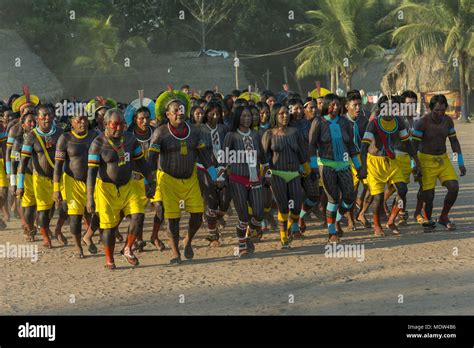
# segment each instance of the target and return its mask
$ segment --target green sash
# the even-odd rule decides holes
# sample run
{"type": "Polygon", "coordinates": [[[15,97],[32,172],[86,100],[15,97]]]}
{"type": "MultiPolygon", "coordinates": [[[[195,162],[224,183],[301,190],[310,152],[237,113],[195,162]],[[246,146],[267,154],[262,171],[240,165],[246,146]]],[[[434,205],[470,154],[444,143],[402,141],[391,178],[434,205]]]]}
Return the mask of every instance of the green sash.
{"type": "Polygon", "coordinates": [[[335,161],[322,158],[318,157],[318,165],[321,165],[330,167],[337,171],[339,171],[344,170],[349,168],[351,164],[351,162],[341,161],[335,161]]]}
{"type": "Polygon", "coordinates": [[[271,174],[274,175],[278,176],[285,180],[286,183],[288,183],[296,178],[300,176],[299,172],[280,171],[278,170],[271,170],[271,174]]]}

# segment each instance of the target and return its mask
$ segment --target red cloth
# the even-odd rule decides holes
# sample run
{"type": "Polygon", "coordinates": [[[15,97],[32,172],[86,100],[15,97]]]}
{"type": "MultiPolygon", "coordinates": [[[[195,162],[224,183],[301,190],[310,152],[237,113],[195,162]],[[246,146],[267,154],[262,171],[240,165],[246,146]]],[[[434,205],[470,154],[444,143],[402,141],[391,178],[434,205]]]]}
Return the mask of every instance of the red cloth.
{"type": "Polygon", "coordinates": [[[258,184],[261,184],[261,179],[259,175],[259,180],[256,182],[250,182],[249,177],[232,174],[229,176],[229,180],[233,182],[238,183],[246,187],[247,188],[249,188],[258,184]]]}

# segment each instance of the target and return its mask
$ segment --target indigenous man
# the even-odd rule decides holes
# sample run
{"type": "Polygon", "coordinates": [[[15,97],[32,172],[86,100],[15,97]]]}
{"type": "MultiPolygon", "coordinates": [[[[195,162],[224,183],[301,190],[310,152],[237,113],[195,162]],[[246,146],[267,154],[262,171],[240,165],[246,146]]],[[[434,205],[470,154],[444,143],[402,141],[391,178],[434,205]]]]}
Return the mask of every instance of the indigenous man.
{"type": "MultiPolygon", "coordinates": [[[[23,197],[25,190],[25,175],[31,158],[33,165],[32,185],[36,202],[36,206],[40,231],[43,237],[43,245],[48,248],[52,247],[51,241],[49,235],[49,230],[51,217],[50,212],[54,205],[53,196],[53,184],[54,156],[58,139],[62,135],[63,131],[55,126],[53,121],[54,119],[52,110],[43,105],[38,108],[37,120],[38,124],[27,137],[22,147],[21,154],[21,159],[18,177],[18,182],[17,195],[23,197]]],[[[61,232],[56,229],[55,236],[61,245],[67,245],[67,240],[61,232]]]]}
{"type": "Polygon", "coordinates": [[[34,241],[34,237],[36,233],[36,229],[34,226],[34,222],[36,211],[36,202],[33,190],[32,181],[32,161],[30,161],[25,172],[25,190],[22,198],[16,197],[17,183],[17,174],[21,158],[21,151],[24,141],[28,135],[36,126],[35,118],[35,113],[28,113],[21,116],[20,121],[11,128],[8,134],[7,147],[7,153],[10,158],[10,189],[12,196],[16,198],[18,210],[21,220],[26,240],[30,241],[34,241]]]}
{"type": "MultiPolygon", "coordinates": [[[[362,98],[359,91],[353,90],[347,93],[345,101],[345,107],[347,111],[346,116],[353,128],[354,142],[359,152],[360,151],[363,136],[368,124],[368,119],[362,112],[362,98]]],[[[364,228],[370,228],[371,224],[366,219],[364,215],[370,204],[370,194],[368,191],[366,180],[362,181],[363,189],[361,195],[356,198],[356,207],[357,205],[361,208],[355,219],[356,221],[361,223],[364,228]]],[[[360,181],[358,177],[358,173],[353,163],[351,166],[354,185],[354,189],[357,194],[360,181]]],[[[354,206],[352,206],[348,213],[348,219],[349,229],[353,230],[355,229],[354,214],[354,206]]]]}
{"type": "Polygon", "coordinates": [[[207,170],[212,180],[215,181],[217,177],[217,172],[200,138],[200,132],[195,126],[186,122],[186,115],[189,111],[189,96],[180,91],[171,90],[162,93],[156,102],[157,115],[166,116],[169,122],[156,128],[151,139],[150,152],[148,161],[153,170],[158,168],[156,193],[154,199],[157,211],[164,208],[164,218],[168,220],[168,234],[172,251],[172,257],[169,264],[181,264],[181,258],[179,250],[179,226],[182,209],[190,213],[188,232],[184,242],[184,258],[191,259],[195,256],[191,244],[194,236],[202,224],[202,215],[204,211],[204,205],[199,186],[197,175],[196,163],[199,155],[199,161],[207,170]]]}
{"type": "MultiPolygon", "coordinates": [[[[7,163],[5,159],[6,159],[6,149],[7,135],[5,126],[2,121],[0,124],[0,210],[2,210],[4,206],[7,207],[8,205],[8,182],[6,169],[5,164],[7,163]]],[[[6,228],[6,223],[0,217],[0,230],[6,228]]]]}
{"type": "Polygon", "coordinates": [[[130,224],[128,237],[122,253],[129,263],[136,267],[139,263],[137,258],[133,253],[132,248],[142,223],[141,214],[144,214],[144,207],[139,202],[141,193],[134,190],[131,183],[133,163],[135,161],[143,176],[148,179],[147,187],[152,180],[152,176],[145,161],[143,151],[135,136],[129,132],[125,132],[126,123],[122,111],[117,108],[108,109],[104,116],[105,131],[94,139],[89,150],[88,161],[87,190],[87,209],[89,213],[99,212],[100,227],[103,231],[103,241],[106,258],[105,268],[112,270],[116,268],[113,256],[117,229],[123,215],[130,216],[130,224]],[[96,190],[96,198],[93,197],[96,190]]]}
{"type": "Polygon", "coordinates": [[[307,97],[304,106],[304,111],[305,117],[308,121],[312,122],[317,116],[318,114],[318,110],[317,103],[315,99],[311,97],[307,97]]]}
{"type": "MultiPolygon", "coordinates": [[[[39,98],[35,95],[31,95],[28,86],[24,84],[23,89],[24,94],[20,96],[15,94],[10,97],[8,104],[13,114],[13,118],[6,127],[6,131],[8,135],[6,146],[5,160],[7,176],[11,175],[12,167],[12,163],[16,164],[14,176],[10,176],[10,183],[12,196],[16,197],[16,173],[20,160],[20,155],[24,132],[20,120],[20,116],[31,115],[28,120],[32,121],[34,127],[35,115],[35,107],[40,103],[39,98]],[[19,140],[17,144],[19,147],[15,152],[15,158],[12,157],[12,148],[15,138],[19,140]]],[[[22,220],[24,228],[26,224],[22,210],[19,204],[22,200],[15,199],[16,204],[14,204],[22,220]]],[[[25,231],[30,239],[29,232],[25,231]]],[[[31,229],[30,233],[33,233],[33,229],[31,229]]],[[[32,129],[29,127],[28,132],[32,129]]],[[[33,234],[30,238],[34,238],[33,234]]]]}
{"type": "Polygon", "coordinates": [[[392,183],[395,187],[397,191],[397,203],[392,210],[386,226],[396,235],[401,233],[394,221],[399,211],[406,206],[407,185],[404,180],[403,175],[396,161],[396,154],[395,149],[400,148],[407,153],[413,158],[416,164],[414,170],[418,178],[420,168],[418,159],[409,140],[409,133],[403,122],[399,120],[399,116],[394,116],[391,107],[391,102],[389,99],[388,102],[382,106],[380,114],[370,121],[364,135],[361,151],[362,166],[361,171],[360,178],[363,179],[367,177],[368,184],[371,195],[374,196],[373,209],[373,218],[375,237],[385,236],[379,219],[383,210],[383,199],[386,184],[392,183]]]}
{"type": "Polygon", "coordinates": [[[414,145],[420,160],[422,175],[422,187],[423,191],[422,195],[425,205],[425,221],[423,225],[425,232],[430,232],[435,228],[436,224],[432,219],[433,202],[435,193],[436,180],[438,179],[442,185],[446,187],[448,191],[445,198],[441,214],[437,222],[448,230],[455,230],[456,226],[448,217],[449,211],[456,201],[459,189],[458,178],[450,161],[447,154],[446,143],[446,138],[449,138],[454,156],[457,160],[461,177],[466,174],[463,157],[460,144],[457,138],[453,120],[445,114],[449,103],[444,95],[436,95],[431,98],[429,105],[431,112],[415,122],[414,126],[413,135],[414,145]]]}
{"type": "MultiPolygon", "coordinates": [[[[404,91],[400,97],[397,96],[392,98],[397,102],[399,102],[400,117],[400,121],[404,122],[410,134],[412,133],[413,123],[416,116],[416,109],[417,95],[412,91],[404,91]]],[[[403,175],[405,183],[410,184],[410,177],[412,172],[413,160],[410,159],[410,155],[402,150],[401,148],[396,148],[396,159],[403,175]]],[[[396,191],[394,186],[392,185],[385,191],[384,198],[384,206],[387,216],[389,215],[388,201],[391,195],[396,191]]],[[[405,207],[400,210],[398,225],[406,225],[408,217],[408,213],[405,207]]],[[[420,195],[418,195],[417,206],[421,206],[422,199],[420,195]]],[[[392,205],[396,204],[396,198],[394,198],[392,205]]]]}
{"type": "MultiPolygon", "coordinates": [[[[125,113],[125,117],[128,127],[128,131],[134,134],[142,148],[146,161],[148,158],[150,143],[154,128],[149,123],[155,119],[155,103],[150,99],[144,97],[144,90],[138,90],[139,98],[131,102],[128,106],[125,113]]],[[[135,192],[141,192],[141,196],[139,203],[143,205],[143,210],[147,206],[148,200],[146,193],[143,189],[144,187],[144,178],[137,166],[136,161],[133,165],[132,184],[135,192]]],[[[151,239],[151,243],[155,245],[162,252],[165,247],[163,243],[158,237],[158,232],[163,219],[155,216],[151,239]]],[[[135,245],[135,249],[142,251],[146,244],[143,240],[143,229],[138,231],[137,238],[135,245]]],[[[141,215],[142,220],[141,225],[143,226],[145,215],[141,215]]]]}
{"type": "Polygon", "coordinates": [[[108,109],[117,107],[117,102],[110,98],[106,99],[100,96],[95,99],[90,100],[86,107],[87,112],[89,113],[89,117],[91,120],[90,128],[94,128],[97,132],[101,133],[105,130],[104,121],[104,117],[105,113],[108,109]]]}
{"type": "MultiPolygon", "coordinates": [[[[110,98],[106,99],[98,95],[95,99],[90,100],[86,106],[86,110],[88,114],[89,118],[89,129],[94,129],[98,134],[103,133],[105,129],[104,122],[104,116],[107,110],[113,108],[117,107],[117,102],[110,98]]],[[[99,221],[98,214],[92,214],[91,222],[84,237],[84,241],[89,245],[91,245],[91,239],[96,230],[99,229],[100,232],[100,236],[102,236],[102,229],[99,228],[100,224],[99,221]]],[[[121,234],[117,228],[115,235],[117,240],[121,242],[124,240],[121,234]]]]}
{"type": "MultiPolygon", "coordinates": [[[[87,116],[80,113],[75,113],[71,118],[70,122],[72,128],[71,132],[63,133],[59,138],[55,154],[55,165],[53,181],[54,200],[59,204],[63,199],[67,204],[67,210],[70,220],[70,230],[74,237],[75,245],[78,259],[84,257],[81,245],[81,236],[82,218],[86,212],[86,184],[88,168],[87,163],[89,149],[93,141],[98,134],[95,130],[88,131],[88,120],[87,116]],[[63,185],[65,196],[61,195],[60,185],[61,180],[63,185]]],[[[95,254],[97,250],[94,244],[89,239],[89,252],[95,254]]],[[[87,216],[88,226],[90,223],[90,216],[87,216]]]]}

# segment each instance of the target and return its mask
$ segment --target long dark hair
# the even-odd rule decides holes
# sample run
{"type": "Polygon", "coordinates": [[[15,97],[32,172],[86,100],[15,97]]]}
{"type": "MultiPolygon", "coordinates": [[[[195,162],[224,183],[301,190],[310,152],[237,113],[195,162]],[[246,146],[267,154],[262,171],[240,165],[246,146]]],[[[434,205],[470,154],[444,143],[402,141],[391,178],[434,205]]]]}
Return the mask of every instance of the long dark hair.
{"type": "Polygon", "coordinates": [[[325,116],[328,115],[328,111],[330,103],[333,101],[338,101],[340,105],[339,107],[338,114],[340,114],[342,110],[342,103],[341,98],[336,95],[331,93],[332,94],[328,94],[324,97],[323,102],[321,116],[325,116]]]}
{"type": "Polygon", "coordinates": [[[251,114],[251,111],[249,107],[247,106],[238,106],[232,110],[232,115],[233,121],[231,131],[234,132],[238,129],[240,125],[240,121],[242,113],[246,110],[251,114]]]}
{"type": "Polygon", "coordinates": [[[203,117],[201,122],[203,123],[201,124],[206,124],[208,120],[208,114],[214,109],[218,109],[218,112],[220,116],[219,119],[218,123],[222,123],[223,119],[222,109],[222,105],[219,102],[212,100],[205,106],[203,117]]]}
{"type": "Polygon", "coordinates": [[[277,119],[279,110],[283,107],[285,107],[287,106],[281,103],[275,103],[271,109],[269,123],[271,128],[274,128],[277,124],[277,119]]]}
{"type": "Polygon", "coordinates": [[[195,124],[194,115],[195,111],[198,109],[202,109],[204,112],[204,108],[203,108],[199,105],[195,105],[191,108],[190,113],[190,117],[189,122],[193,124],[195,124]]]}

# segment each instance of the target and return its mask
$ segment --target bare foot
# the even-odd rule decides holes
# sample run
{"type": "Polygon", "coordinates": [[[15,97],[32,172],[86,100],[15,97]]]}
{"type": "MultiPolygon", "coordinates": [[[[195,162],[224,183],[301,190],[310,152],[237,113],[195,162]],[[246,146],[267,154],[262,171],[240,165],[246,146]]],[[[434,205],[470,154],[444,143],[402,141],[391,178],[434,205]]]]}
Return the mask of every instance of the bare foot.
{"type": "Polygon", "coordinates": [[[385,235],[381,226],[375,226],[374,228],[375,234],[374,232],[375,237],[384,237],[385,235]]]}

